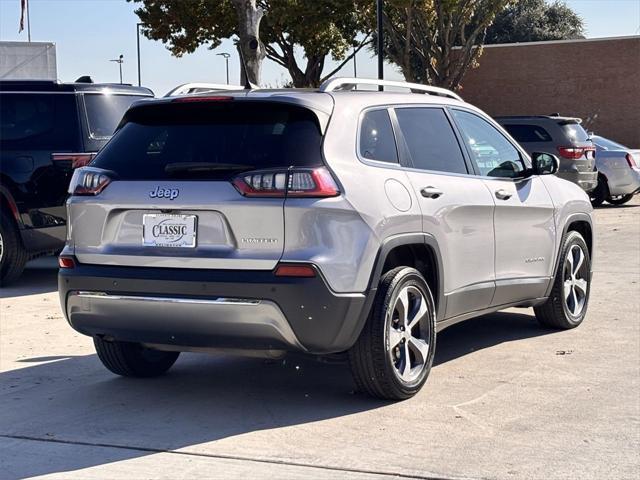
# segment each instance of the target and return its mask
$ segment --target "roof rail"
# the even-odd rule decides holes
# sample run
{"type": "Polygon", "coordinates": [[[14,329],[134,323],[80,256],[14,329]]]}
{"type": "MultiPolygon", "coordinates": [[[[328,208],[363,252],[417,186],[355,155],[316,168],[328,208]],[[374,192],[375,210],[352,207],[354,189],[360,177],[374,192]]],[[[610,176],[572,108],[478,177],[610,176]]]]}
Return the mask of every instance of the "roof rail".
{"type": "Polygon", "coordinates": [[[414,83],[372,79],[356,78],[340,77],[327,80],[318,88],[322,92],[345,91],[352,90],[359,85],[384,86],[409,89],[414,93],[421,93],[442,96],[460,101],[464,101],[459,95],[449,90],[442,88],[414,83]]]}
{"type": "Polygon", "coordinates": [[[224,84],[204,83],[187,83],[178,86],[168,92],[164,97],[170,97],[189,94],[222,91],[241,90],[245,88],[242,86],[224,84]]]}

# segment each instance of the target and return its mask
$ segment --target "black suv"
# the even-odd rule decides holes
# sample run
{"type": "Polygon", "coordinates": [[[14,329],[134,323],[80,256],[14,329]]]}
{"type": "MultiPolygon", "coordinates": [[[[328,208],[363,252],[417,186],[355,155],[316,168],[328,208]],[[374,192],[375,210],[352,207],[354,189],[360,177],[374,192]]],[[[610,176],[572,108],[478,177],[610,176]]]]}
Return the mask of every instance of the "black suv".
{"type": "Polygon", "coordinates": [[[127,108],[136,100],[154,97],[150,89],[117,84],[97,84],[89,82],[63,83],[51,81],[0,81],[0,285],[5,285],[18,277],[29,259],[39,255],[57,252],[64,246],[66,224],[65,201],[72,170],[89,162],[100,148],[108,141],[127,108]]]}

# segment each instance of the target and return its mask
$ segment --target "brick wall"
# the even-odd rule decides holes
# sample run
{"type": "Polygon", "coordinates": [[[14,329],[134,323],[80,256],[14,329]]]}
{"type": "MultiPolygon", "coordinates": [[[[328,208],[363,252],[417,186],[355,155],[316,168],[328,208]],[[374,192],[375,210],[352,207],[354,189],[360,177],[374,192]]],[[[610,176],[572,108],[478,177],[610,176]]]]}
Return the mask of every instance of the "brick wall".
{"type": "Polygon", "coordinates": [[[468,71],[463,80],[461,93],[464,99],[484,110],[491,115],[525,115],[558,113],[582,118],[585,128],[634,148],[640,148],[640,36],[603,39],[525,43],[485,47],[484,52],[479,61],[479,67],[468,71]]]}

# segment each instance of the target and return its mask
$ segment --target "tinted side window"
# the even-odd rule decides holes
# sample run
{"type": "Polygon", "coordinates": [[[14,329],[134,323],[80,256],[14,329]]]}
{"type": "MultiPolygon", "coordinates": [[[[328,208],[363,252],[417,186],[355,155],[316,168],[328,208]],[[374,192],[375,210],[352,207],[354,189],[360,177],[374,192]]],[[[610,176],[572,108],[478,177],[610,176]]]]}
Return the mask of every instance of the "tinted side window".
{"type": "Polygon", "coordinates": [[[63,151],[77,150],[79,146],[79,131],[75,95],[69,94],[1,94],[0,99],[0,144],[2,149],[11,150],[58,150],[63,151]]]}
{"type": "Polygon", "coordinates": [[[462,133],[470,154],[483,176],[512,178],[520,176],[525,167],[518,150],[491,124],[477,115],[464,111],[453,109],[452,113],[462,133]]]}
{"type": "Polygon", "coordinates": [[[363,117],[360,130],[359,149],[361,156],[366,159],[394,163],[398,163],[398,158],[395,139],[389,115],[387,110],[384,109],[380,110],[374,110],[366,112],[363,117]]]}
{"type": "Polygon", "coordinates": [[[118,125],[124,114],[134,101],[150,97],[130,95],[116,95],[94,94],[84,94],[84,100],[88,123],[89,131],[93,138],[102,139],[110,138],[118,125]]]}
{"type": "Polygon", "coordinates": [[[395,110],[399,124],[409,150],[413,166],[420,169],[463,174],[468,173],[462,152],[452,128],[444,111],[438,108],[399,108],[395,110]]]}
{"type": "Polygon", "coordinates": [[[534,125],[512,125],[502,125],[514,139],[520,143],[535,142],[551,142],[552,138],[544,128],[534,125]]]}

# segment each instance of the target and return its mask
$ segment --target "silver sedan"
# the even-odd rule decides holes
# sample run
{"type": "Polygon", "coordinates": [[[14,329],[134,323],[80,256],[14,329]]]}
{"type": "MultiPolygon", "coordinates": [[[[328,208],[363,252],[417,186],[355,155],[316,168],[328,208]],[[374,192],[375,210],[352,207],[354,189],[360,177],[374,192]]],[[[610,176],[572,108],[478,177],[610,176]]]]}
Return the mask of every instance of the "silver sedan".
{"type": "Polygon", "coordinates": [[[596,147],[596,165],[599,175],[597,188],[590,193],[593,206],[599,206],[605,201],[614,205],[620,205],[629,202],[635,193],[640,192],[640,150],[631,149],[606,138],[595,135],[591,138],[596,147]]]}

